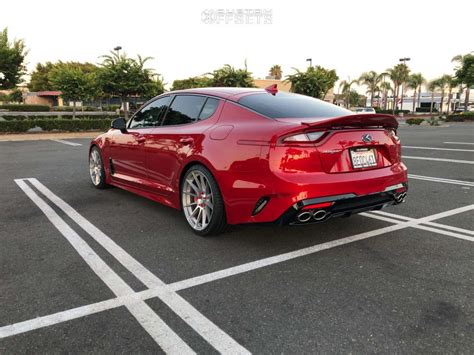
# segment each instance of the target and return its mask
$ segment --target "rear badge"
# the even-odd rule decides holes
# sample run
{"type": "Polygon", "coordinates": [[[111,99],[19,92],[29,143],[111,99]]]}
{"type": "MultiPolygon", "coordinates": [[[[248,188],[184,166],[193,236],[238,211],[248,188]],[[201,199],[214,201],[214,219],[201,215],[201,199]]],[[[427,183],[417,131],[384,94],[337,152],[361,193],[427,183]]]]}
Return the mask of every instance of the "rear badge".
{"type": "Polygon", "coordinates": [[[366,143],[368,143],[372,142],[372,136],[369,134],[364,134],[362,137],[362,141],[366,143]]]}

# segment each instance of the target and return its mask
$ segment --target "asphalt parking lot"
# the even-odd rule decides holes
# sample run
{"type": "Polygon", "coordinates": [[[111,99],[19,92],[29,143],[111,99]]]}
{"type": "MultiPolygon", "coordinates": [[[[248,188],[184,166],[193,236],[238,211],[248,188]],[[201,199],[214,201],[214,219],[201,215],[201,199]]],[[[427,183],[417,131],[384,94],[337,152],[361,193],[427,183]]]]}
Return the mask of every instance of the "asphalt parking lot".
{"type": "Polygon", "coordinates": [[[234,226],[225,235],[211,238],[196,237],[187,227],[181,213],[116,188],[97,191],[89,181],[87,159],[88,139],[70,139],[63,141],[0,142],[0,182],[2,198],[0,211],[0,353],[263,353],[473,353],[474,346],[474,125],[458,123],[445,127],[400,127],[404,159],[410,174],[408,198],[406,204],[345,219],[333,219],[324,224],[301,227],[284,227],[252,225],[234,226]]]}

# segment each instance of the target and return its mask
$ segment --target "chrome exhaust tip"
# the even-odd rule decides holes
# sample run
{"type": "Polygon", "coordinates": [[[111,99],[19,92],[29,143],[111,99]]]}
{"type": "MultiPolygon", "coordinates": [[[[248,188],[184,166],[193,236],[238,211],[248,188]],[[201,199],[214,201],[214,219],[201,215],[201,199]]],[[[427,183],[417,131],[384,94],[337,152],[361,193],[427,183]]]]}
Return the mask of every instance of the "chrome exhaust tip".
{"type": "Polygon", "coordinates": [[[323,220],[327,215],[327,212],[324,210],[318,210],[314,212],[313,215],[314,220],[319,221],[323,220]]]}
{"type": "Polygon", "coordinates": [[[297,220],[302,223],[308,222],[312,217],[312,215],[309,211],[305,211],[300,213],[297,215],[297,220]]]}
{"type": "Polygon", "coordinates": [[[399,204],[404,203],[406,198],[407,193],[405,192],[401,192],[403,193],[395,194],[394,193],[394,198],[396,203],[399,204]]]}

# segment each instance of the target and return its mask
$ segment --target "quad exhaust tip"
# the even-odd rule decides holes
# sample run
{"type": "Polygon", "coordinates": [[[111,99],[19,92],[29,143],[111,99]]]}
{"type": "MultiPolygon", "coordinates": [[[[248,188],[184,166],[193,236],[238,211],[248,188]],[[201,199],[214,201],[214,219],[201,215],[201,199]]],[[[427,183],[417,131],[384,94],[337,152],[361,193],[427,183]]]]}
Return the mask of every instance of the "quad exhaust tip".
{"type": "Polygon", "coordinates": [[[313,216],[311,212],[309,211],[305,211],[300,213],[297,215],[297,220],[302,223],[308,222],[313,216]]]}
{"type": "Polygon", "coordinates": [[[405,202],[406,197],[407,193],[405,192],[401,192],[403,193],[396,194],[395,193],[394,198],[397,204],[400,204],[405,202]]]}
{"type": "Polygon", "coordinates": [[[297,216],[297,221],[301,223],[305,223],[313,219],[316,221],[320,221],[326,218],[328,214],[327,211],[320,209],[321,210],[306,211],[300,212],[297,216]]]}

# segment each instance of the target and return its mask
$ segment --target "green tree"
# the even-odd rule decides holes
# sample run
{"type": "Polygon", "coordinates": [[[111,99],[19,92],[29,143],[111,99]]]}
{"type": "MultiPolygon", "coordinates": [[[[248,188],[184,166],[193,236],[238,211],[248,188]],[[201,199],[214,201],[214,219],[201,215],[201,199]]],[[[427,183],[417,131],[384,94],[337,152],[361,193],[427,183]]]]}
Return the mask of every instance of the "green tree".
{"type": "Polygon", "coordinates": [[[446,74],[435,80],[438,84],[438,86],[441,90],[440,112],[440,114],[444,112],[443,108],[444,104],[445,92],[447,87],[450,87],[451,83],[452,83],[453,79],[450,75],[446,74]]]}
{"type": "Polygon", "coordinates": [[[95,73],[87,73],[76,67],[64,65],[66,66],[59,66],[55,68],[50,72],[49,79],[54,87],[61,91],[63,99],[73,101],[73,118],[75,118],[76,112],[76,101],[82,101],[90,99],[97,95],[97,85],[95,73]]]}
{"type": "Polygon", "coordinates": [[[456,68],[456,73],[455,75],[458,82],[464,84],[466,88],[465,99],[464,111],[467,112],[469,104],[470,89],[474,87],[474,54],[467,54],[463,56],[459,55],[454,57],[452,60],[458,62],[459,66],[456,68]]]}
{"type": "Polygon", "coordinates": [[[408,78],[407,82],[407,86],[413,89],[413,104],[412,111],[415,112],[417,96],[417,91],[418,93],[418,101],[420,101],[421,87],[421,85],[426,81],[421,73],[412,73],[408,78]]]}
{"type": "Polygon", "coordinates": [[[172,86],[171,90],[173,91],[178,90],[182,90],[192,88],[199,88],[212,86],[212,79],[209,78],[204,76],[200,76],[202,77],[191,77],[187,79],[178,80],[174,80],[172,86]]]}
{"type": "Polygon", "coordinates": [[[387,108],[388,99],[388,95],[390,91],[393,91],[393,89],[390,83],[391,82],[385,81],[380,84],[380,89],[382,90],[384,99],[384,110],[388,109],[387,108]]]}
{"type": "Polygon", "coordinates": [[[22,82],[22,76],[26,73],[25,58],[27,54],[27,51],[23,40],[15,40],[11,43],[8,38],[8,29],[6,28],[0,32],[0,89],[10,89],[15,87],[22,82]]]}
{"type": "Polygon", "coordinates": [[[357,84],[359,82],[356,80],[342,80],[339,85],[339,89],[340,93],[344,99],[344,104],[346,108],[350,108],[350,101],[349,96],[351,92],[351,87],[353,84],[357,84]]]}
{"type": "Polygon", "coordinates": [[[273,77],[277,80],[281,80],[282,76],[282,70],[280,65],[274,65],[270,68],[269,73],[269,75],[273,77]]]}
{"type": "Polygon", "coordinates": [[[360,98],[362,97],[361,96],[356,90],[352,89],[353,90],[350,90],[347,96],[347,100],[350,107],[357,106],[365,106],[365,100],[360,98]]]}
{"type": "Polygon", "coordinates": [[[370,71],[362,74],[358,80],[358,83],[366,86],[367,88],[367,93],[370,94],[370,106],[373,107],[373,103],[375,94],[380,91],[380,89],[379,85],[382,81],[383,77],[383,74],[378,74],[378,73],[374,71],[370,71]]]}
{"type": "Polygon", "coordinates": [[[253,78],[252,73],[247,70],[247,65],[242,69],[237,69],[227,64],[221,68],[216,70],[209,74],[211,77],[210,85],[216,87],[255,87],[253,78]]]}
{"type": "Polygon", "coordinates": [[[441,85],[442,84],[438,78],[433,80],[428,83],[428,89],[431,93],[430,116],[431,114],[432,116],[434,105],[434,94],[441,85]]]}
{"type": "Polygon", "coordinates": [[[23,95],[22,91],[18,89],[14,89],[8,96],[8,101],[18,103],[22,103],[23,101],[23,95]]]}
{"type": "Polygon", "coordinates": [[[396,65],[392,68],[387,69],[387,74],[392,81],[394,86],[394,99],[393,112],[398,108],[398,99],[400,92],[401,87],[401,105],[403,108],[403,85],[408,79],[410,71],[409,67],[405,63],[401,63],[396,65]]]}
{"type": "Polygon", "coordinates": [[[60,67],[64,67],[75,68],[81,71],[85,74],[92,73],[96,73],[98,68],[95,64],[90,63],[72,62],[65,62],[59,61],[55,63],[47,62],[45,64],[37,63],[35,69],[32,73],[28,87],[30,91],[41,91],[58,90],[58,88],[54,86],[50,79],[50,73],[55,69],[60,67]]]}
{"type": "Polygon", "coordinates": [[[310,67],[309,66],[306,71],[301,71],[297,69],[293,68],[296,72],[296,73],[287,76],[285,80],[291,84],[291,91],[297,93],[321,99],[324,99],[328,91],[333,88],[338,78],[335,70],[329,70],[320,66],[310,67]]]}
{"type": "Polygon", "coordinates": [[[51,71],[55,68],[54,64],[50,62],[46,62],[45,64],[39,63],[38,62],[36,66],[30,77],[30,81],[28,85],[29,90],[34,92],[41,91],[48,91],[54,89],[49,79],[49,75],[51,71]]]}
{"type": "Polygon", "coordinates": [[[153,58],[137,56],[137,59],[129,58],[125,53],[121,55],[112,51],[111,54],[102,56],[103,60],[101,67],[98,73],[98,78],[102,91],[106,94],[120,97],[124,110],[125,119],[128,119],[128,101],[131,96],[139,96],[148,97],[151,95],[158,95],[164,91],[163,83],[159,77],[155,77],[154,71],[145,67],[146,62],[153,58]]]}

